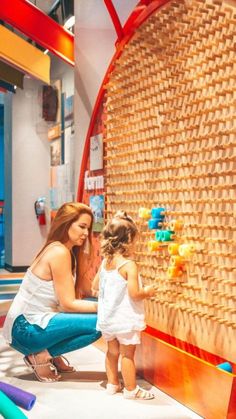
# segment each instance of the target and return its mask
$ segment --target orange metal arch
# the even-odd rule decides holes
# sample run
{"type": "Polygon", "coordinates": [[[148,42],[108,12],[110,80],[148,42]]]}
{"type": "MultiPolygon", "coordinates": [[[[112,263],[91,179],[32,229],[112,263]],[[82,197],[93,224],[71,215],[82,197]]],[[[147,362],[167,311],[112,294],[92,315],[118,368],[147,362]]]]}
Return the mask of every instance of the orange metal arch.
{"type": "Polygon", "coordinates": [[[90,122],[85,142],[79,177],[77,193],[77,200],[82,201],[84,182],[84,176],[86,169],[88,158],[89,156],[90,138],[92,134],[98,111],[104,97],[105,91],[105,86],[109,79],[109,76],[112,71],[114,67],[114,64],[117,59],[122,53],[123,49],[126,44],[130,39],[137,28],[155,11],[170,1],[171,0],[141,0],[137,5],[131,14],[124,26],[123,31],[123,36],[120,41],[116,46],[117,48],[108,68],[100,88],[93,111],[90,122]]]}

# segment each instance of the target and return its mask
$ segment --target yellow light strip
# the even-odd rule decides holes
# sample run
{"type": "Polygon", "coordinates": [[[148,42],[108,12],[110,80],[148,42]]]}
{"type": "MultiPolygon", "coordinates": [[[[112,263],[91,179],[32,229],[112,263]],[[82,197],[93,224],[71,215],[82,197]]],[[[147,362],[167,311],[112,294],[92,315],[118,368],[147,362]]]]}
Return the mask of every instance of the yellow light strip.
{"type": "Polygon", "coordinates": [[[16,67],[22,71],[36,78],[41,80],[46,83],[50,84],[50,57],[39,50],[3,26],[0,26],[0,58],[16,67]]]}

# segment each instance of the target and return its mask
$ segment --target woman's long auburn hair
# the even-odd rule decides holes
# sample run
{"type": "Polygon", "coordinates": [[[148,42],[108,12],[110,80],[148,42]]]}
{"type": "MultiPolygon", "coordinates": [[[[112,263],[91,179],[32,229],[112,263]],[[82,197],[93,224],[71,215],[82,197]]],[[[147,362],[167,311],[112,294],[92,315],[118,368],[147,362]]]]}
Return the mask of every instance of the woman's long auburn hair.
{"type": "MultiPolygon", "coordinates": [[[[47,239],[44,245],[37,255],[36,258],[41,254],[48,245],[59,240],[62,244],[66,243],[69,239],[68,231],[70,227],[80,216],[84,214],[88,214],[91,218],[91,224],[89,228],[88,238],[89,242],[89,246],[88,253],[91,257],[92,249],[92,235],[93,213],[91,209],[87,205],[77,202],[69,202],[64,204],[59,208],[53,221],[51,225],[50,230],[48,234],[47,239]]],[[[86,243],[80,247],[76,245],[73,249],[73,253],[77,261],[76,277],[78,277],[84,270],[82,265],[85,258],[84,250],[86,243]]],[[[72,258],[72,270],[74,267],[74,261],[72,258]]]]}

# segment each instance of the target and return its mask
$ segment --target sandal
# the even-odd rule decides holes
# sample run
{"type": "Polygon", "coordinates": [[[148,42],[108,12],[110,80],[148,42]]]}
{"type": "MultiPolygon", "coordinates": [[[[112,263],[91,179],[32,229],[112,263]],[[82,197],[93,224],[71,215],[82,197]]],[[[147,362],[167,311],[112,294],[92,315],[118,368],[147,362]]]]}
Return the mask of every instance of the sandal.
{"type": "Polygon", "coordinates": [[[150,400],[156,397],[155,396],[153,393],[152,393],[142,388],[137,385],[135,389],[131,391],[128,391],[128,390],[124,388],[124,398],[128,399],[143,400],[150,400]]]}
{"type": "Polygon", "coordinates": [[[34,355],[32,355],[33,357],[34,363],[33,363],[29,360],[28,356],[25,356],[23,359],[26,365],[30,368],[31,368],[35,375],[37,379],[41,382],[53,382],[60,381],[58,380],[62,377],[59,375],[58,376],[58,372],[55,366],[50,362],[44,363],[39,363],[41,364],[36,363],[36,360],[34,355]],[[37,368],[41,367],[50,367],[50,371],[54,371],[54,377],[43,377],[38,374],[37,369],[37,368]]]}
{"type": "Polygon", "coordinates": [[[71,373],[76,372],[76,370],[72,365],[71,367],[70,363],[67,358],[61,355],[61,356],[56,357],[52,358],[52,363],[56,368],[58,372],[63,373],[71,373]],[[62,363],[64,364],[64,366],[63,368],[58,365],[57,360],[66,361],[62,363]]]}
{"type": "Polygon", "coordinates": [[[122,387],[120,383],[118,384],[107,383],[106,388],[106,393],[110,395],[113,395],[117,393],[117,392],[121,392],[122,391],[122,387]]]}

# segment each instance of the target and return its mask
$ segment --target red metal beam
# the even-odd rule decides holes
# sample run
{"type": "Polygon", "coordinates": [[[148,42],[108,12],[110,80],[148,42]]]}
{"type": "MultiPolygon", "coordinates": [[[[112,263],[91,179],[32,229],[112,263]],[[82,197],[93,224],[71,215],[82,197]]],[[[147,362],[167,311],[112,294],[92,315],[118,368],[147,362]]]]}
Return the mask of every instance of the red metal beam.
{"type": "Polygon", "coordinates": [[[123,31],[122,26],[119,19],[118,15],[114,6],[112,2],[112,0],[104,0],[104,2],[106,6],[111,18],[115,29],[117,34],[118,40],[119,42],[123,37],[123,31]]]}
{"type": "Polygon", "coordinates": [[[0,0],[0,19],[6,22],[26,35],[31,39],[68,63],[74,66],[74,35],[61,26],[35,6],[27,0],[0,0]]]}

